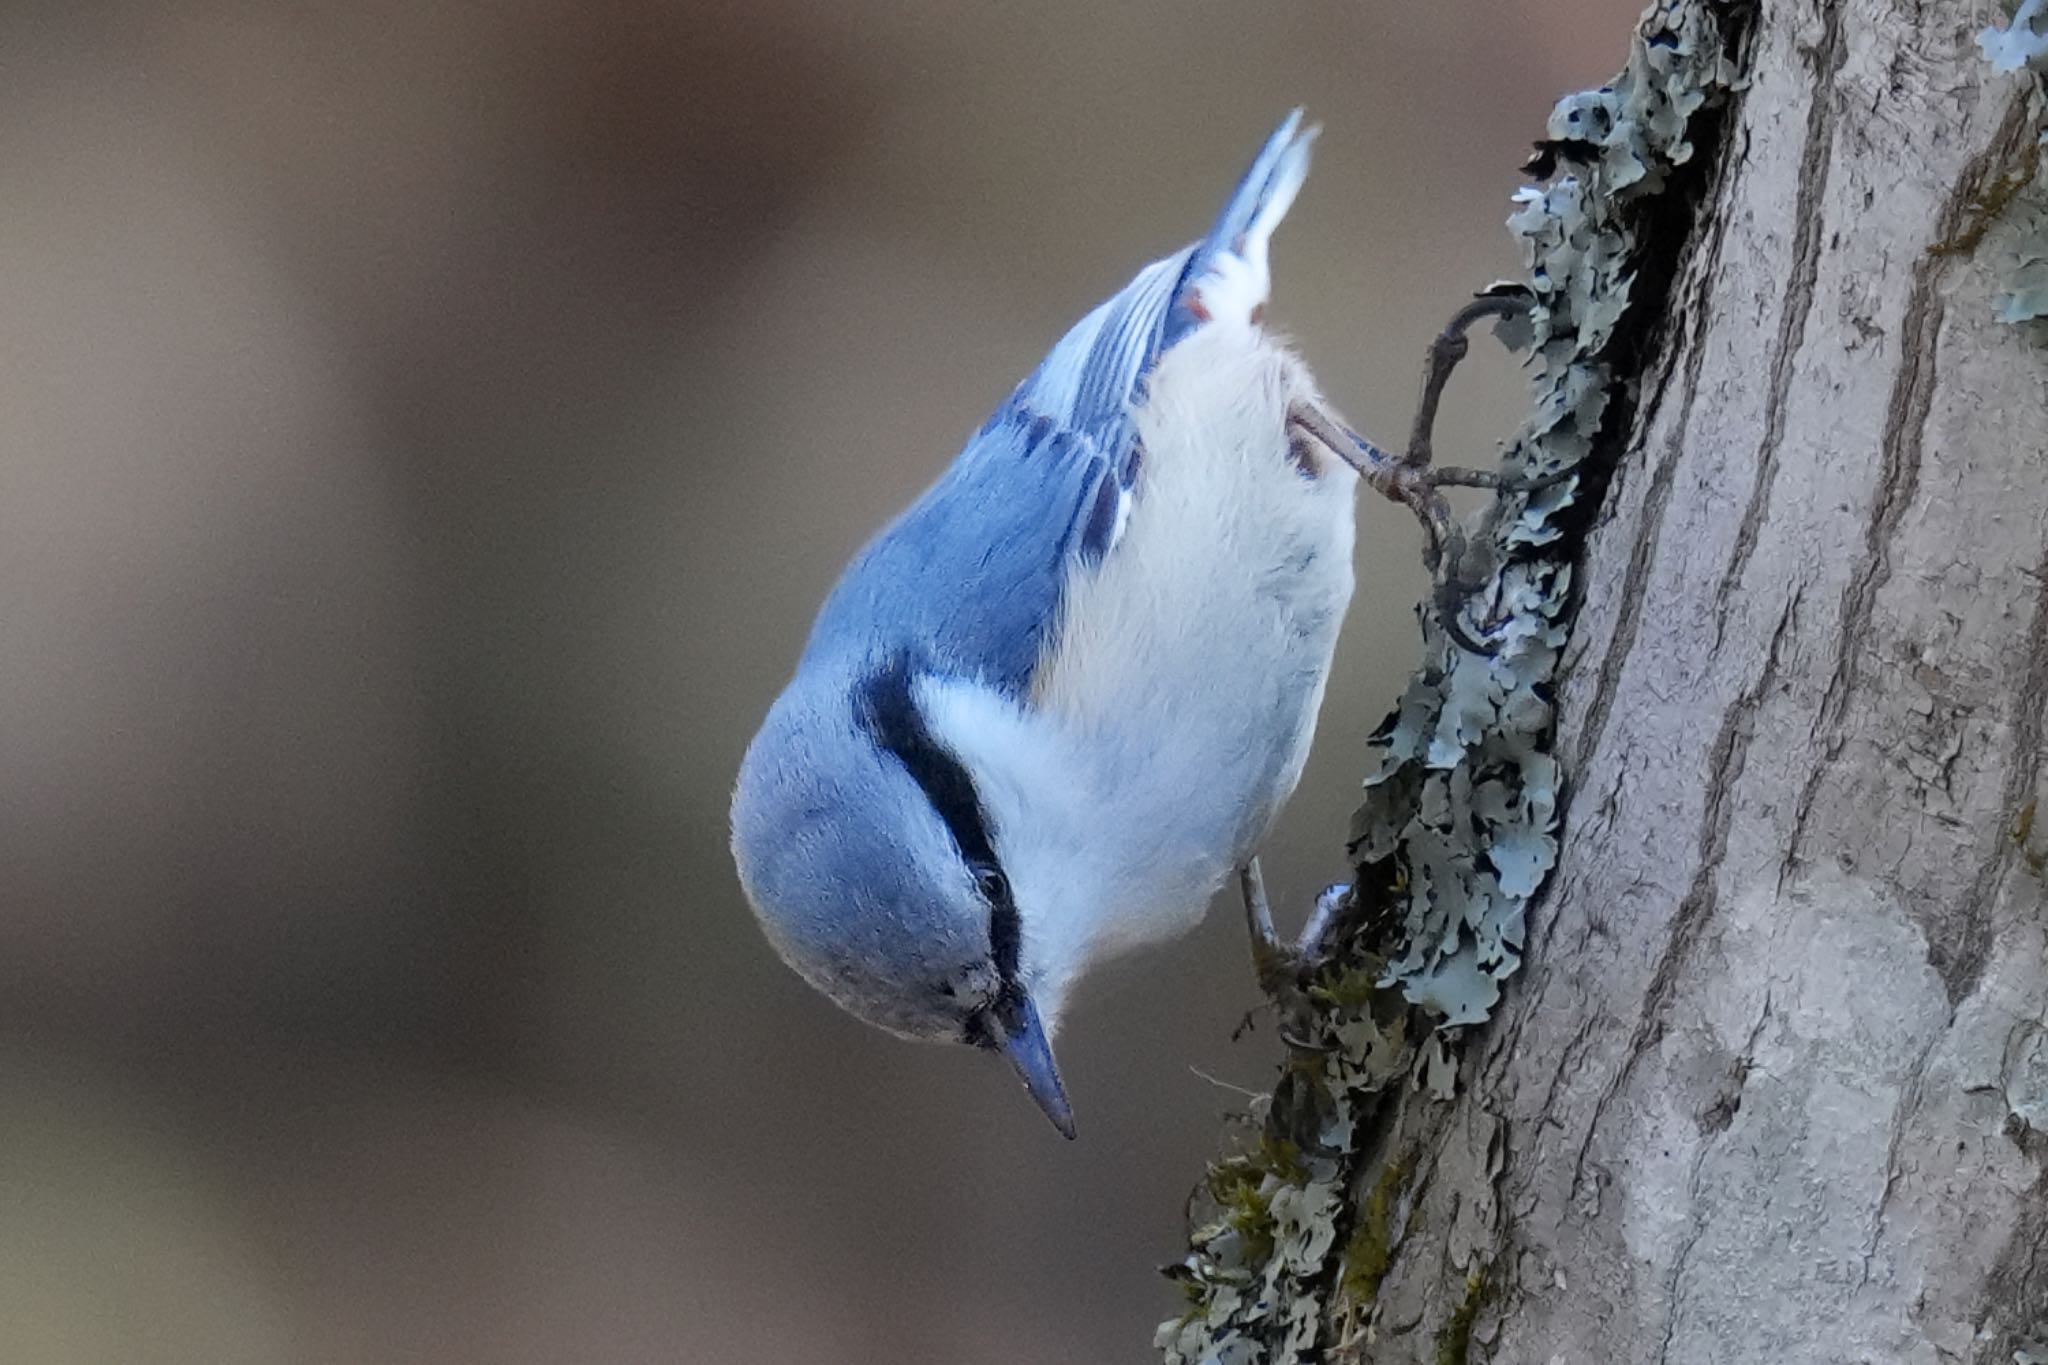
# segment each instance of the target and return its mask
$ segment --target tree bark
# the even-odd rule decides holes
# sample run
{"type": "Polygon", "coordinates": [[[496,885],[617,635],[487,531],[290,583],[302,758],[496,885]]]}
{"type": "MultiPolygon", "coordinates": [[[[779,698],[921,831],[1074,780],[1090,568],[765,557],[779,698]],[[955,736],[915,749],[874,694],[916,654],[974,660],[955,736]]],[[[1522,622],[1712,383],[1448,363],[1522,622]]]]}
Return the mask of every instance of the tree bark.
{"type": "Polygon", "coordinates": [[[1669,341],[1588,553],[1559,726],[1572,789],[1557,873],[1534,921],[1522,983],[1468,1062],[1468,1090],[1421,1125],[1434,1170],[1381,1294],[1387,1360],[1440,1333],[1444,1294],[1477,1261],[1499,1282],[1475,1324],[1474,1357],[1497,1361],[2005,1361],[2047,1322],[2048,988],[2043,881],[2012,835],[2038,791],[2048,679],[2048,352],[1993,316],[2002,223],[1969,253],[1929,254],[1969,229],[1974,203],[2038,133],[2023,82],[1994,77],[1973,46],[1975,6],[1767,6],[1724,172],[1670,302],[1669,341]]]}
{"type": "Polygon", "coordinates": [[[1371,1157],[1349,1180],[1336,1234],[1370,1250],[1369,1305],[1333,1287],[1315,1352],[1368,1361],[1617,1362],[2011,1362],[2048,1332],[2048,887],[2024,831],[2040,789],[2048,688],[2048,349],[2037,334],[1994,320],[1994,305],[2019,244],[2045,229],[2040,187],[2010,191],[2031,167],[2042,114],[2035,77],[1995,73],[1971,39],[1992,15],[1960,0],[1848,5],[1762,5],[1747,22],[1747,88],[1726,110],[1695,216],[1649,250],[1673,271],[1642,358],[1612,483],[1585,541],[1554,749],[1569,782],[1554,874],[1529,917],[1526,960],[1487,1024],[1464,1039],[1454,1100],[1406,1085],[1372,1118],[1371,1157]]]}

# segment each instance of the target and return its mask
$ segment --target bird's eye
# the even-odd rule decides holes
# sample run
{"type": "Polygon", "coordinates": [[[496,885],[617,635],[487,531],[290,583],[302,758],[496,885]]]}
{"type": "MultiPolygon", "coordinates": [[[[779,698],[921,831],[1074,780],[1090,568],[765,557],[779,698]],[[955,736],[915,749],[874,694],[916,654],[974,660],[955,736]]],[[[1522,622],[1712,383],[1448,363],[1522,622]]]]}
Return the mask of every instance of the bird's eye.
{"type": "Polygon", "coordinates": [[[975,870],[976,884],[983,897],[992,904],[999,904],[1008,900],[1010,890],[1007,878],[998,868],[983,866],[975,870]]]}

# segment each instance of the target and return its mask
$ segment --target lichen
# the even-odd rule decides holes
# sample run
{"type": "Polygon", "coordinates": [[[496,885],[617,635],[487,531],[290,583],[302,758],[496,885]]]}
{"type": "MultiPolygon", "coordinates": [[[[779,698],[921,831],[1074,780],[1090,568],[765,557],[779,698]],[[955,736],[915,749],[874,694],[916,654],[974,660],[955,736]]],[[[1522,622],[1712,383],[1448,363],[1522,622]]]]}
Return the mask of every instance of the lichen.
{"type": "MultiPolygon", "coordinates": [[[[1962,250],[1976,246],[1989,224],[2033,182],[2048,144],[2048,0],[2022,0],[2006,25],[1985,27],[1976,39],[1985,60],[2000,74],[2017,74],[2029,82],[2037,135],[2018,164],[2004,171],[1980,199],[1970,231],[1963,234],[1962,250]]],[[[2014,242],[2001,266],[2002,287],[1993,304],[1996,319],[2014,325],[2035,325],[2048,318],[2048,210],[2037,202],[2028,206],[2015,224],[2014,242]]]]}
{"type": "Polygon", "coordinates": [[[2007,26],[1990,26],[1980,32],[1976,39],[1984,57],[1998,72],[2011,73],[2031,68],[2036,71],[2048,71],[2048,0],[2025,0],[2015,9],[2007,26]]]}
{"type": "Polygon", "coordinates": [[[1397,866],[1409,882],[1399,951],[1392,955],[1388,979],[1447,1029],[1483,1023],[1499,1000],[1500,983],[1520,966],[1528,907],[1554,864],[1561,772],[1551,751],[1552,713],[1549,694],[1567,637],[1575,545],[1567,534],[1587,464],[1618,389],[1613,347],[1634,298],[1640,264],[1632,208],[1693,159],[1693,120],[1738,80],[1727,50],[1725,6],[1664,3],[1647,15],[1629,65],[1611,85],[1559,101],[1532,168],[1547,181],[1520,191],[1508,226],[1522,246],[1534,308],[1528,322],[1535,410],[1504,458],[1509,471],[1554,480],[1539,492],[1502,500],[1489,521],[1499,570],[1475,597],[1495,650],[1489,655],[1458,649],[1428,617],[1423,630],[1432,664],[1415,674],[1400,704],[1374,737],[1380,752],[1353,828],[1352,851],[1368,884],[1376,867],[1397,866]]]}
{"type": "MultiPolygon", "coordinates": [[[[1532,412],[1502,458],[1507,471],[1541,486],[1501,497],[1467,546],[1485,568],[1464,615],[1493,648],[1484,654],[1458,648],[1442,620],[1422,612],[1425,662],[1373,739],[1378,752],[1351,830],[1353,935],[1307,991],[1305,1007],[1283,1027],[1291,1055],[1264,1111],[1261,1144],[1218,1164],[1203,1193],[1213,1213],[1192,1230],[1189,1255],[1165,1272],[1189,1293],[1190,1311],[1160,1327],[1155,1342],[1172,1365],[1298,1364],[1357,1344],[1323,1338],[1330,1322],[1370,1334],[1374,1299],[1399,1253],[1395,1212],[1405,1178],[1399,1158],[1373,1170],[1371,1138],[1403,1081],[1444,1099],[1455,1093],[1458,1036],[1488,1018],[1522,958],[1529,907],[1555,864],[1562,772],[1554,754],[1551,694],[1569,633],[1573,563],[1589,517],[1581,495],[1603,486],[1644,336],[1661,310],[1661,273],[1685,217],[1657,219],[1658,204],[1681,216],[1691,202],[1671,189],[1704,181],[1693,170],[1705,116],[1740,86],[1736,55],[1752,9],[1746,0],[1658,0],[1640,22],[1626,68],[1610,85],[1559,101],[1508,224],[1527,262],[1527,283],[1509,286],[1533,305],[1502,337],[1530,357],[1532,412]]],[[[1475,1271],[1439,1340],[1439,1359],[1463,1362],[1482,1289],[1475,1271]]]]}
{"type": "Polygon", "coordinates": [[[1315,987],[1315,1016],[1331,1051],[1300,1050],[1292,1057],[1265,1107],[1265,1127],[1255,1142],[1214,1164],[1197,1195],[1206,1212],[1190,1233],[1190,1253],[1166,1272],[1190,1295],[1191,1311],[1161,1326],[1154,1340],[1168,1360],[1224,1365],[1240,1362],[1298,1362],[1315,1358],[1325,1301],[1333,1290],[1349,1182],[1354,1173],[1360,1098],[1381,1090],[1401,1075],[1406,1065],[1406,1009],[1396,992],[1375,986],[1373,970],[1356,968],[1332,973],[1315,987]]]}

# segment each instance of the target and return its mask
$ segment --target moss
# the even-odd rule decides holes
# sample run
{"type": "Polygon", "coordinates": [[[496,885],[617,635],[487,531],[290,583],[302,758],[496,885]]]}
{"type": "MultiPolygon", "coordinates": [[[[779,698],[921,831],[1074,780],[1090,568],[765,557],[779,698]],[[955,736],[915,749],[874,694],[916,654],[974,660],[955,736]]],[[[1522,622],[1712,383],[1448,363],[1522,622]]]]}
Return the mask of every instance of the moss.
{"type": "Polygon", "coordinates": [[[1227,1163],[1211,1170],[1208,1189],[1221,1214],[1224,1225],[1240,1238],[1243,1256],[1252,1264],[1261,1263],[1272,1254],[1275,1242],[1275,1224],[1264,1175],[1249,1168],[1227,1163]]]}
{"type": "MultiPolygon", "coordinates": [[[[1279,1224],[1273,1208],[1273,1195],[1278,1188],[1304,1186],[1309,1176],[1294,1145],[1265,1135],[1255,1147],[1211,1165],[1204,1186],[1221,1219],[1211,1228],[1212,1235],[1227,1229],[1240,1239],[1240,1253],[1246,1264],[1261,1265],[1274,1254],[1279,1224]]],[[[1199,1300],[1200,1282],[1185,1279],[1182,1287],[1199,1300]]]]}
{"type": "Polygon", "coordinates": [[[2036,802],[2030,799],[2019,811],[2010,832],[2010,836],[2022,859],[2031,871],[2038,875],[2048,869],[2048,853],[2037,852],[2032,846],[2030,840],[2036,816],[2036,802]]]}
{"type": "Polygon", "coordinates": [[[1476,1267],[1467,1275],[1462,1298],[1457,1307],[1439,1332],[1436,1341],[1435,1365],[1466,1365],[1475,1322],[1485,1297],[1485,1278],[1483,1268],[1476,1267]]]}
{"type": "Polygon", "coordinates": [[[2020,193],[2034,182],[2042,161],[2043,143],[2038,139],[2024,145],[2016,154],[2012,163],[2000,168],[1985,187],[1971,199],[1966,220],[1950,237],[1926,247],[1927,255],[1939,257],[1965,255],[1975,249],[1999,217],[2020,193]]]}
{"type": "Polygon", "coordinates": [[[1410,1159],[1405,1155],[1386,1163],[1360,1211],[1356,1225],[1343,1251],[1339,1283],[1344,1294],[1359,1306],[1373,1304],[1392,1259],[1393,1216],[1410,1167],[1410,1159]]]}
{"type": "Polygon", "coordinates": [[[1311,999],[1334,1012],[1367,1010],[1390,996],[1398,1002],[1398,993],[1380,986],[1379,980],[1384,964],[1375,959],[1356,965],[1350,965],[1311,986],[1308,993],[1311,999]]]}

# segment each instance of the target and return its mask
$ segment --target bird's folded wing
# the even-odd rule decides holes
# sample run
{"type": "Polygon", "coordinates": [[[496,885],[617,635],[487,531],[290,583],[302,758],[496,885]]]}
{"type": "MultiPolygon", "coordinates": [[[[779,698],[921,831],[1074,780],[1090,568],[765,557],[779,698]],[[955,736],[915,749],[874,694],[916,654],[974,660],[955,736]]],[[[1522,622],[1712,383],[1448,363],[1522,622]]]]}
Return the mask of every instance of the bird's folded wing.
{"type": "Polygon", "coordinates": [[[1118,542],[1143,467],[1133,419],[1147,378],[1166,349],[1224,308],[1249,314],[1266,296],[1266,241],[1302,183],[1312,131],[1303,133],[1298,110],[1275,130],[1205,239],[1148,267],[1071,329],[965,447],[944,476],[857,557],[824,608],[813,634],[809,658],[829,655],[853,665],[910,654],[922,670],[978,679],[1021,698],[1027,692],[1057,615],[1067,576],[1100,562],[1118,542]]]}

